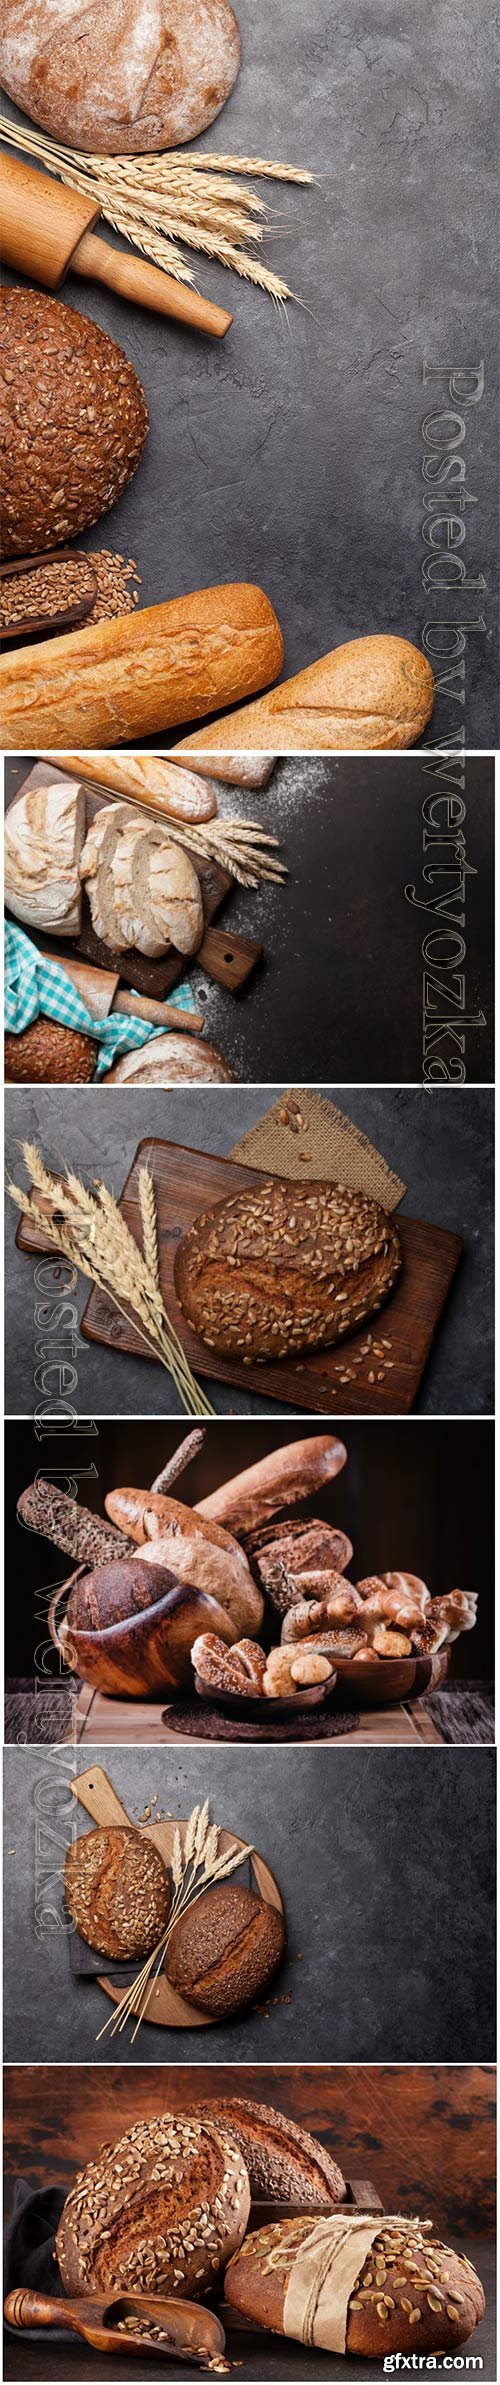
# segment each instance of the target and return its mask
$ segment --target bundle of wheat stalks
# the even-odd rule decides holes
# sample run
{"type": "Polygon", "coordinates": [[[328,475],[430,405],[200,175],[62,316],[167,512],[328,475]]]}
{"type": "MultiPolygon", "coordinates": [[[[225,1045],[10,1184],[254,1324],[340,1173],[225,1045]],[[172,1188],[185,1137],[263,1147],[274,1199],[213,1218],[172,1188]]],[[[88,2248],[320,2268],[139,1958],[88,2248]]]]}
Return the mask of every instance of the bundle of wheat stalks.
{"type": "Polygon", "coordinates": [[[164,1933],[137,1976],[121,1997],[116,2010],[108,2019],[99,2033],[96,2042],[110,2030],[111,2034],[123,2030],[127,2022],[137,2016],[131,2042],[133,2043],[146,2012],[150,1997],[164,1963],[165,1955],[173,1930],[180,1916],[212,1885],[230,1877],[254,1851],[250,1845],[240,1846],[235,1853],[220,1851],[220,1829],[209,1821],[209,1800],[201,1807],[195,1805],[186,1826],[183,1846],[179,1828],[175,1828],[172,1857],[172,1872],[174,1892],[168,1923],[164,1933]]]}
{"type": "Polygon", "coordinates": [[[287,283],[264,265],[261,253],[271,217],[266,202],[244,185],[249,178],[282,181],[307,186],[315,179],[309,171],[285,164],[192,151],[128,157],[78,153],[0,115],[0,131],[7,142],[35,157],[47,170],[100,205],[103,218],[155,264],[183,282],[192,283],[194,276],[179,242],[228,267],[269,294],[278,306],[294,296],[287,283]]]}
{"type": "Polygon", "coordinates": [[[75,1267],[108,1295],[127,1323],[132,1313],[135,1329],[151,1355],[159,1359],[172,1376],[184,1409],[190,1414],[213,1416],[215,1411],[196,1382],[176,1332],[165,1309],[160,1285],[156,1203],[152,1177],[147,1167],[139,1167],[137,1181],[142,1233],[142,1252],[134,1239],[114,1198],[102,1181],[95,1180],[92,1193],[69,1168],[61,1179],[48,1173],[37,1146],[25,1141],[21,1150],[33,1186],[43,1199],[43,1206],[10,1181],[7,1192],[17,1207],[75,1267]]]}

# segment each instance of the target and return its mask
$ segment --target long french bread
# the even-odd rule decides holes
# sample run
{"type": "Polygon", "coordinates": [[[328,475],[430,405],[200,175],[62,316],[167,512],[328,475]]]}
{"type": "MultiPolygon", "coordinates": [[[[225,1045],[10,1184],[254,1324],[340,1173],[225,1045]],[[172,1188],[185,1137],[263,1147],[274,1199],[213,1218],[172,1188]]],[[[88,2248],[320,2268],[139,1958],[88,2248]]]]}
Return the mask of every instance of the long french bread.
{"type": "Polygon", "coordinates": [[[335,1435],[313,1435],[269,1453],[196,1504],[196,1512],[208,1520],[216,1522],[233,1532],[247,1532],[264,1523],[282,1507],[294,1505],[334,1478],[346,1463],[347,1453],[344,1445],[335,1435]]]}
{"type": "MultiPolygon", "coordinates": [[[[96,751],[65,754],[64,763],[68,773],[135,801],[174,820],[201,823],[209,821],[217,813],[217,798],[211,786],[199,783],[198,766],[187,769],[176,767],[175,773],[170,761],[155,755],[145,758],[138,754],[126,754],[121,758],[96,751]]],[[[41,761],[53,763],[60,757],[53,750],[39,755],[41,761]]]]}
{"type": "MultiPolygon", "coordinates": [[[[219,782],[255,789],[262,789],[267,785],[274,769],[276,757],[242,752],[238,755],[224,753],[218,761],[213,754],[199,757],[191,751],[190,741],[181,741],[171,759],[179,771],[182,767],[181,760],[184,744],[188,745],[190,757],[190,771],[219,782]]],[[[71,759],[66,758],[67,766],[71,768],[71,759]]]]}
{"type": "Polygon", "coordinates": [[[113,747],[209,713],[263,688],[278,675],[283,663],[283,639],[273,608],[262,590],[253,584],[231,583],[205,589],[128,616],[103,621],[0,658],[0,739],[7,750],[37,747],[42,740],[57,749],[77,742],[113,747]]]}
{"type": "Polygon", "coordinates": [[[291,679],[270,690],[264,698],[214,722],[184,740],[178,750],[187,755],[195,748],[204,762],[205,750],[227,748],[271,752],[403,749],[417,742],[433,710],[435,686],[433,672],[425,656],[404,638],[378,635],[355,640],[340,646],[291,679]]]}

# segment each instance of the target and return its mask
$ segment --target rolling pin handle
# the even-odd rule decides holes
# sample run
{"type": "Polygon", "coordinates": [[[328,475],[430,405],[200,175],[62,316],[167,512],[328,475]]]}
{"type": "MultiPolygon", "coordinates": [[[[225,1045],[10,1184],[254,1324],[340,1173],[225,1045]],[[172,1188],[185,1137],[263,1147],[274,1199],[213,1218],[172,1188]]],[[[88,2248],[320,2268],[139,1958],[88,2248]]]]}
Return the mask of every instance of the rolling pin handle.
{"type": "Polygon", "coordinates": [[[223,338],[232,322],[232,315],[138,256],[114,249],[104,241],[87,232],[81,240],[72,260],[72,270],[77,274],[100,281],[119,295],[215,337],[223,338]]]}

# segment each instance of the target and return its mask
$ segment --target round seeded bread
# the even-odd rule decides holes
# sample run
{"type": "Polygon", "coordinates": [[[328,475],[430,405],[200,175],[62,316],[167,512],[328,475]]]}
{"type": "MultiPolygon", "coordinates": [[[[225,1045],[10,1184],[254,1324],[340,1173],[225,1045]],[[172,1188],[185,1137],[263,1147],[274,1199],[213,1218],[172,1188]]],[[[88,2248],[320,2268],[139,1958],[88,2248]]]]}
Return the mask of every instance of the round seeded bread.
{"type": "Polygon", "coordinates": [[[200,2113],[208,2115],[238,2146],[245,2162],[253,2198],[333,2206],[343,2201],[346,2194],[345,2180],[337,2164],[326,2149],[305,2130],[275,2109],[243,2097],[230,2096],[197,2106],[200,2113]]]}
{"type": "Polygon", "coordinates": [[[40,1016],[20,1034],[6,1034],[4,1044],[5,1081],[9,1083],[90,1083],[95,1073],[97,1054],[96,1044],[92,1037],[71,1029],[48,1017],[40,1016]]]}
{"type": "Polygon", "coordinates": [[[283,1954],[285,1942],[285,1924],[280,1912],[242,1884],[231,1878],[212,1886],[177,1922],[168,1945],[166,1959],[167,1975],[174,1988],[201,2009],[217,2018],[228,2017],[254,2001],[265,1992],[283,1954]]]}
{"type": "Polygon", "coordinates": [[[2,79],[12,98],[55,139],[80,149],[108,153],[142,153],[169,148],[197,136],[218,114],[233,87],[241,61],[238,23],[228,0],[106,0],[87,0],[83,11],[80,0],[5,0],[2,23],[2,79]]]}
{"type": "Polygon", "coordinates": [[[106,1956],[117,1959],[145,1955],[157,1945],[167,1924],[171,1900],[169,1878],[160,1853],[142,1831],[119,1827],[95,1829],[75,1839],[66,1854],[64,1869],[65,1896],[70,1914],[80,1934],[92,1948],[106,1956]]]}
{"type": "Polygon", "coordinates": [[[113,1559],[81,1575],[70,1592],[66,1609],[66,1620],[70,1628],[97,1631],[125,1621],[161,1601],[169,1591],[177,1587],[177,1578],[172,1570],[153,1561],[147,1571],[137,1557],[128,1555],[122,1558],[113,1559]]]}
{"type": "MultiPolygon", "coordinates": [[[[346,2351],[378,2363],[391,2353],[427,2354],[451,2350],[467,2339],[484,2313],[484,2295],[479,2276],[468,2260],[432,2238],[417,2220],[403,2220],[391,2215],[380,2220],[380,2230],[348,2302],[346,2351]]],[[[283,2334],[285,2300],[294,2262],[314,2224],[307,2218],[286,2220],[251,2233],[229,2267],[225,2279],[225,2300],[252,2321],[283,2334]]],[[[323,2327],[321,2338],[323,2349],[327,2349],[323,2327]]]]}
{"type": "Polygon", "coordinates": [[[378,1203],[343,1185],[318,1182],[304,1186],[273,1179],[221,1203],[196,1220],[177,1248],[174,1267],[175,1291],[185,1318],[210,1348],[247,1364],[338,1341],[378,1310],[397,1280],[401,1264],[399,1237],[393,1221],[378,1203]]]}
{"type": "Polygon", "coordinates": [[[116,1063],[105,1081],[107,1086],[125,1082],[158,1084],[166,1086],[179,1082],[234,1082],[232,1072],[212,1045],[187,1033],[170,1031],[149,1041],[142,1047],[125,1055],[116,1063]]]}
{"type": "Polygon", "coordinates": [[[55,2243],[63,2286],[69,2295],[107,2294],[109,2290],[162,2294],[199,2300],[207,2287],[213,2289],[220,2271],[243,2239],[251,2205],[247,2170],[238,2149],[210,2118],[162,2113],[135,2124],[114,2146],[106,2145],[78,2176],[63,2208],[55,2243]]]}
{"type": "Polygon", "coordinates": [[[36,290],[8,289],[0,295],[0,429],[3,463],[0,499],[0,529],[4,558],[38,553],[75,538],[115,503],[138,466],[148,432],[148,415],[144,394],[136,373],[120,347],[93,322],[53,297],[36,290]]]}

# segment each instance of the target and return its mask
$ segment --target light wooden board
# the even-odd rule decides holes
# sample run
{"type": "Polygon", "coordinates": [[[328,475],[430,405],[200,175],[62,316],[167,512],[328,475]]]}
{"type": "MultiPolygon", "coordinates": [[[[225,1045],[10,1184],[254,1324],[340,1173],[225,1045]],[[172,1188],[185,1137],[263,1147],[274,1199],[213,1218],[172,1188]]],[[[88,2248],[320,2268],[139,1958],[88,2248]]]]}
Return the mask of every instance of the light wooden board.
{"type": "MultiPolygon", "coordinates": [[[[407,1413],[414,1404],[438,1324],[464,1246],[459,1235],[404,1215],[398,1219],[403,1261],[402,1272],[393,1294],[373,1323],[374,1337],[388,1337],[391,1367],[382,1382],[368,1378],[378,1367],[369,1354],[353,1369],[370,1327],[365,1324],[341,1346],[248,1366],[211,1352],[185,1321],[176,1301],[173,1270],[177,1245],[190,1225],[210,1206],[241,1191],[253,1191],[267,1179],[262,1172],[166,1141],[144,1139],[140,1144],[119,1202],[130,1230],[141,1243],[141,1220],[137,1186],[139,1166],[147,1164],[153,1178],[157,1203],[161,1282],[166,1308],[171,1315],[195,1375],[212,1378],[319,1415],[407,1413]],[[354,1379],[347,1383],[339,1380],[352,1367],[354,1379]]],[[[117,1311],[106,1294],[93,1288],[82,1318],[81,1331],[85,1338],[136,1356],[149,1356],[133,1322],[117,1311]]],[[[42,1232],[22,1218],[16,1236],[18,1247],[31,1254],[48,1248],[42,1232]]]]}
{"type": "MultiPolygon", "coordinates": [[[[90,1816],[96,1827],[110,1828],[127,1827],[139,1828],[156,1847],[169,1870],[172,1861],[174,1834],[178,1829],[183,1846],[188,1820],[169,1817],[140,1824],[132,1823],[105,1772],[99,1765],[94,1765],[85,1773],[76,1774],[71,1783],[72,1794],[90,1816]]],[[[152,1991],[147,2008],[147,2021],[163,2027],[190,2028],[214,2025],[214,2016],[205,2013],[174,1992],[163,1968],[152,1991]]],[[[284,1905],[278,1885],[270,1868],[255,1850],[250,1860],[257,1888],[263,1900],[284,1915],[284,1905]]],[[[221,1829],[219,1837],[219,1852],[229,1854],[241,1849],[243,1860],[246,1844],[235,1834],[221,1829]]],[[[99,1976],[98,1983],[114,2003],[118,2003],[125,1989],[118,1979],[99,1976]]]]}
{"type": "MultiPolygon", "coordinates": [[[[72,1717],[66,1737],[77,1742],[103,1747],[113,1744],[171,1744],[177,1747],[207,1745],[206,1741],[200,1741],[170,1730],[162,1719],[162,1704],[111,1700],[87,1685],[83,1685],[72,1710],[72,1717]]],[[[330,1743],[321,1740],[321,1746],[331,1744],[341,1749],[359,1745],[389,1745],[442,1744],[441,1736],[422,1698],[407,1704],[368,1710],[361,1715],[356,1729],[330,1743]]],[[[291,1741],[287,1745],[314,1745],[313,1741],[295,1743],[291,1741]]],[[[237,1742],[238,1746],[250,1744],[237,1742]]]]}

